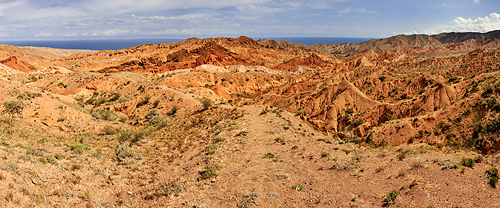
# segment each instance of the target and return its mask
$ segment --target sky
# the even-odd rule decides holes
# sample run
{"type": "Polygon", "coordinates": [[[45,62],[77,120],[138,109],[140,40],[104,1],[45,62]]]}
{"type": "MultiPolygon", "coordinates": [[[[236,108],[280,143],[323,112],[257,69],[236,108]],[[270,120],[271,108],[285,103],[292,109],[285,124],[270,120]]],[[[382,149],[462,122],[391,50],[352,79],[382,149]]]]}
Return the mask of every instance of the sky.
{"type": "Polygon", "coordinates": [[[403,34],[436,34],[444,32],[486,32],[500,29],[500,0],[494,0],[287,0],[131,0],[0,0],[0,40],[104,39],[115,38],[147,38],[234,37],[242,36],[257,37],[351,37],[380,38],[403,34]]]}

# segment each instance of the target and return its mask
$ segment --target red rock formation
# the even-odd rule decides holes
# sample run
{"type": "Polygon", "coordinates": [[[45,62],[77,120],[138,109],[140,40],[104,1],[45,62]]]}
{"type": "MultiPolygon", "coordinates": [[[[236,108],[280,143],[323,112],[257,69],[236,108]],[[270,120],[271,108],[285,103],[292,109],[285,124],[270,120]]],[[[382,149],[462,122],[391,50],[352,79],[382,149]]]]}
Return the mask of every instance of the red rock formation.
{"type": "Polygon", "coordinates": [[[10,57],[1,61],[0,62],[0,63],[5,65],[9,67],[25,73],[36,71],[36,68],[22,60],[19,59],[15,56],[10,56],[10,57]]]}

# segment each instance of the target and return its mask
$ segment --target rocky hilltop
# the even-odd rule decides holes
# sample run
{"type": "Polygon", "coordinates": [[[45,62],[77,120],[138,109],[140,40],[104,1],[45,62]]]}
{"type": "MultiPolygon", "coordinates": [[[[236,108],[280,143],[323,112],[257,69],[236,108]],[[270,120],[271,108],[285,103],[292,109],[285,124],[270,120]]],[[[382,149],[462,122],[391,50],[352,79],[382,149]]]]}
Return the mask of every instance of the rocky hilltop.
{"type": "Polygon", "coordinates": [[[373,207],[388,206],[411,207],[421,206],[448,207],[495,207],[500,205],[490,197],[498,194],[497,188],[500,142],[500,31],[486,33],[448,33],[436,35],[401,35],[354,44],[325,45],[321,44],[310,46],[266,39],[257,41],[247,37],[231,38],[191,38],[180,42],[154,45],[150,44],[119,50],[90,51],[8,46],[0,45],[0,144],[4,151],[0,152],[0,204],[10,207],[57,207],[67,205],[81,207],[279,207],[373,207]]]}

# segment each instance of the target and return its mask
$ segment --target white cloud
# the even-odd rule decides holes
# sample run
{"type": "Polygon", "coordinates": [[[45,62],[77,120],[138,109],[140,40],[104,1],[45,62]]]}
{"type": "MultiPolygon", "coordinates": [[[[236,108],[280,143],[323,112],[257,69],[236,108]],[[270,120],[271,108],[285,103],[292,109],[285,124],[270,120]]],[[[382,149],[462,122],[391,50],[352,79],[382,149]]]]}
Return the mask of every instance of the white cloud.
{"type": "Polygon", "coordinates": [[[82,5],[88,10],[100,13],[105,12],[112,14],[134,13],[147,12],[170,11],[168,10],[187,9],[203,8],[214,9],[219,9],[229,7],[260,4],[269,2],[272,0],[200,0],[143,0],[139,1],[133,0],[90,0],[82,5]]]}
{"type": "Polygon", "coordinates": [[[473,0],[473,2],[479,5],[479,4],[483,4],[485,0],[473,0]]]}
{"type": "Polygon", "coordinates": [[[282,8],[275,8],[263,6],[247,5],[245,6],[240,6],[236,7],[237,10],[246,14],[253,14],[251,15],[260,14],[271,14],[275,13],[282,12],[286,9],[282,8]]]}
{"type": "Polygon", "coordinates": [[[483,18],[479,17],[475,19],[467,19],[460,17],[458,17],[452,21],[451,21],[449,25],[444,25],[433,28],[426,31],[426,33],[436,34],[444,32],[486,32],[500,29],[500,14],[492,13],[487,16],[483,18]]]}
{"type": "Polygon", "coordinates": [[[375,14],[378,13],[373,11],[367,10],[364,8],[355,8],[349,7],[344,9],[339,12],[341,14],[358,13],[366,13],[371,14],[375,14]]]}

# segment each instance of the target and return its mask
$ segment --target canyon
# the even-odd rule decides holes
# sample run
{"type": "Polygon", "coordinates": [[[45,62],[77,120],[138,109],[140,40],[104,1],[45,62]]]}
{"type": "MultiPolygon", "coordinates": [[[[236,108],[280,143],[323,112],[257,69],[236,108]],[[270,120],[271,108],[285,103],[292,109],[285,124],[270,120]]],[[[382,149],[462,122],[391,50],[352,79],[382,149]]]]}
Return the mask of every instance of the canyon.
{"type": "Polygon", "coordinates": [[[499,205],[493,198],[498,195],[492,172],[500,163],[500,46],[500,31],[485,33],[445,33],[437,35],[401,35],[358,43],[306,45],[268,39],[256,40],[243,36],[236,38],[190,38],[180,42],[142,45],[120,50],[74,50],[0,45],[0,144],[5,151],[0,152],[0,203],[10,207],[65,207],[69,206],[88,207],[313,207],[377,207],[384,206],[407,207],[431,206],[438,207],[494,207],[499,205]],[[399,194],[393,201],[388,194],[393,190],[399,194]]]}

